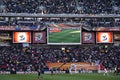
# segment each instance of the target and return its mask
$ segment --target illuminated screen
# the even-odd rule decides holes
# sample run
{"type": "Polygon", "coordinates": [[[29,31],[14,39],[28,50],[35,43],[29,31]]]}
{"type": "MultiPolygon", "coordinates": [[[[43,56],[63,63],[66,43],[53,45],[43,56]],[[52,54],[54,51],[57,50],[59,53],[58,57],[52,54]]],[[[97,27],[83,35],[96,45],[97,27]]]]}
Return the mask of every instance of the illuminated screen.
{"type": "Polygon", "coordinates": [[[82,32],[82,43],[95,43],[95,36],[93,32],[82,32]]]}
{"type": "Polygon", "coordinates": [[[113,33],[111,32],[97,32],[96,35],[96,42],[99,43],[113,43],[113,33]]]}
{"type": "Polygon", "coordinates": [[[12,41],[12,36],[10,32],[0,32],[0,46],[10,46],[12,41]]]}
{"type": "Polygon", "coordinates": [[[67,44],[81,44],[81,28],[77,27],[69,27],[65,28],[48,28],[48,37],[47,35],[48,39],[48,44],[64,44],[62,45],[67,44]]]}
{"type": "Polygon", "coordinates": [[[114,40],[116,41],[120,41],[120,33],[116,33],[118,34],[114,34],[114,40]]]}
{"type": "Polygon", "coordinates": [[[33,35],[33,43],[45,43],[46,41],[46,36],[45,32],[34,32],[33,35]]]}
{"type": "Polygon", "coordinates": [[[31,43],[31,33],[29,32],[13,32],[13,43],[31,43]]]}

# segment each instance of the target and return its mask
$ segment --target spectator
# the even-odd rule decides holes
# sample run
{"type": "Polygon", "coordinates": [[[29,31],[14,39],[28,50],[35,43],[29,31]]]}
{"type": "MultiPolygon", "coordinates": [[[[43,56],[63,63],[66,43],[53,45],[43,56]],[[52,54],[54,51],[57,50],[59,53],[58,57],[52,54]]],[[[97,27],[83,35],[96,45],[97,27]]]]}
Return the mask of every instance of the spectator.
{"type": "Polygon", "coordinates": [[[6,7],[6,11],[8,12],[19,13],[34,13],[51,14],[49,13],[58,14],[67,13],[67,14],[69,13],[74,14],[78,13],[83,14],[113,14],[111,13],[115,14],[119,14],[120,13],[119,9],[120,5],[119,6],[120,1],[118,0],[113,1],[113,0],[108,1],[106,0],[34,0],[36,1],[32,0],[4,0],[4,3],[6,7]]]}
{"type": "Polygon", "coordinates": [[[23,51],[23,48],[21,47],[2,47],[1,50],[2,53],[0,53],[1,56],[0,57],[1,58],[0,62],[1,70],[5,71],[9,70],[14,67],[18,71],[22,71],[26,72],[29,68],[30,71],[37,71],[37,70],[40,64],[41,68],[47,68],[46,63],[49,62],[81,62],[88,62],[92,63],[101,64],[105,67],[109,69],[112,69],[116,66],[114,65],[118,65],[120,62],[119,57],[120,59],[119,52],[119,47],[113,47],[109,46],[107,49],[107,52],[103,45],[103,48],[97,47],[74,47],[68,48],[67,52],[65,51],[63,51],[59,48],[33,48],[35,47],[29,48],[25,48],[27,49],[23,51]]]}

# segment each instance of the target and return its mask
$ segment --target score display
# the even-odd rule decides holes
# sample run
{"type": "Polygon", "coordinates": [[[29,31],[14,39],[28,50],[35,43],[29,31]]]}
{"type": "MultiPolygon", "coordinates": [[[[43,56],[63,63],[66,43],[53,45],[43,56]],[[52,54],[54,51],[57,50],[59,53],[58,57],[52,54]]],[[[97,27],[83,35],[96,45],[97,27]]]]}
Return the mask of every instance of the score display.
{"type": "Polygon", "coordinates": [[[59,45],[64,44],[69,44],[67,45],[72,44],[81,44],[81,28],[79,27],[70,27],[62,28],[50,27],[52,28],[47,28],[47,43],[50,44],[61,44],[59,45]]]}

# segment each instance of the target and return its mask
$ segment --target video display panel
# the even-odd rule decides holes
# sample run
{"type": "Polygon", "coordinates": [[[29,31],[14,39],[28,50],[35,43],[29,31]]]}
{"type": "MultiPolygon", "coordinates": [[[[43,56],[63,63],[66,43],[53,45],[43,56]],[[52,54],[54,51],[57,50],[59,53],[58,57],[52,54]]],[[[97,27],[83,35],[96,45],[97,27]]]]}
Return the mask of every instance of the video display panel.
{"type": "Polygon", "coordinates": [[[33,43],[46,43],[46,33],[44,32],[33,32],[33,43]]]}
{"type": "Polygon", "coordinates": [[[31,32],[13,32],[13,43],[31,43],[31,32]]]}
{"type": "Polygon", "coordinates": [[[96,43],[113,43],[113,33],[111,32],[96,32],[96,43]]]}
{"type": "Polygon", "coordinates": [[[81,28],[77,27],[67,27],[65,28],[66,27],[62,28],[58,27],[60,28],[55,27],[51,27],[47,29],[47,38],[48,36],[47,41],[48,39],[47,43],[50,44],[61,44],[59,45],[64,44],[62,45],[67,44],[81,44],[81,28]]]}
{"type": "Polygon", "coordinates": [[[95,36],[94,32],[82,32],[82,43],[95,43],[95,36]]]}
{"type": "Polygon", "coordinates": [[[116,41],[120,41],[120,33],[115,33],[114,36],[114,40],[116,41]]]}
{"type": "Polygon", "coordinates": [[[12,40],[12,36],[11,32],[0,32],[0,46],[11,46],[12,40]]]}

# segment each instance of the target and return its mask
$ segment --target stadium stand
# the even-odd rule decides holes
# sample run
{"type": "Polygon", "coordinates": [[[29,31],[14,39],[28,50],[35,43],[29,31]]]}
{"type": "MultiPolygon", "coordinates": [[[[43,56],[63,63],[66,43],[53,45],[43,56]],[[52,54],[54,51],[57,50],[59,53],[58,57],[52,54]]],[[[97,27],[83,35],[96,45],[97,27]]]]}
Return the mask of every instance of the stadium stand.
{"type": "Polygon", "coordinates": [[[78,13],[83,14],[111,14],[113,13],[118,14],[120,13],[119,9],[119,5],[120,1],[118,0],[110,0],[109,2],[106,0],[88,0],[90,1],[86,0],[34,0],[36,1],[32,0],[21,0],[23,1],[19,0],[3,0],[1,1],[3,5],[5,5],[6,10],[7,12],[20,13],[41,13],[41,12],[46,14],[47,13],[52,13],[57,14],[68,13],[66,14],[70,13],[74,14],[78,13]]]}
{"type": "MultiPolygon", "coordinates": [[[[72,63],[79,62],[89,62],[89,65],[93,63],[96,65],[102,64],[105,68],[106,67],[110,69],[112,69],[116,66],[115,65],[120,63],[119,57],[120,59],[119,52],[119,47],[110,46],[106,51],[106,48],[104,53],[103,50],[104,50],[103,48],[101,49],[98,47],[89,48],[77,47],[76,48],[70,47],[72,48],[66,51],[68,52],[65,52],[58,48],[28,48],[23,48],[19,46],[13,46],[11,47],[1,47],[0,60],[0,67],[2,71],[7,71],[11,69],[11,68],[15,68],[18,71],[27,71],[29,68],[32,71],[36,71],[38,66],[39,65],[40,65],[44,68],[49,70],[50,66],[48,68],[47,64],[48,65],[47,63],[60,64],[56,66],[59,66],[63,64],[60,62],[67,63],[64,65],[69,65],[70,67],[70,63],[68,62],[74,62],[72,63]]],[[[55,66],[54,64],[53,68],[55,66]]],[[[68,66],[67,67],[68,69],[68,66]]]]}
{"type": "MultiPolygon", "coordinates": [[[[112,16],[116,17],[115,16],[120,14],[120,7],[119,5],[120,1],[118,0],[109,0],[109,2],[106,0],[34,0],[27,0],[29,1],[23,0],[1,0],[0,3],[0,12],[3,13],[25,13],[36,14],[36,13],[41,14],[70,14],[70,16],[74,14],[81,14],[96,15],[96,14],[99,15],[99,14],[107,16],[107,15],[104,14],[117,14],[112,16]]],[[[57,23],[61,23],[63,22],[68,23],[66,22],[75,23],[83,23],[83,25],[89,27],[87,26],[98,27],[118,27],[120,26],[120,22],[119,18],[112,18],[114,17],[109,18],[105,18],[105,17],[89,19],[80,18],[74,17],[76,18],[67,18],[63,17],[59,18],[49,18],[49,17],[47,18],[35,19],[31,18],[27,19],[23,18],[18,19],[16,18],[9,21],[5,19],[4,19],[0,21],[1,24],[6,25],[32,25],[32,24],[40,22],[45,23],[50,23],[52,22],[57,23]],[[26,20],[26,24],[25,22],[26,20]]],[[[16,16],[14,14],[12,15],[16,16]]],[[[13,14],[9,14],[11,15],[13,14]]],[[[22,14],[24,15],[26,14],[22,14]]],[[[33,16],[35,16],[34,14],[33,16]]],[[[57,15],[59,16],[61,15],[57,15]]],[[[88,15],[84,15],[86,16],[88,15]]],[[[2,19],[2,17],[0,18],[2,19]]]]}
{"type": "MultiPolygon", "coordinates": [[[[120,27],[120,20],[119,16],[120,12],[120,0],[108,0],[110,1],[104,0],[0,0],[0,28],[5,28],[9,27],[11,29],[15,27],[16,30],[27,29],[32,28],[30,29],[34,30],[33,28],[40,28],[41,31],[45,29],[51,25],[55,23],[66,23],[68,22],[73,24],[74,23],[79,23],[79,25],[91,30],[95,27],[120,27]]],[[[86,64],[90,66],[94,63],[95,65],[99,65],[103,67],[106,67],[112,70],[114,69],[116,65],[120,65],[120,46],[109,46],[105,49],[105,45],[99,46],[94,44],[94,46],[87,47],[83,45],[82,47],[78,45],[79,46],[70,46],[72,47],[67,46],[65,50],[61,50],[61,47],[56,48],[56,46],[50,47],[48,46],[50,45],[45,45],[45,47],[38,47],[32,46],[28,47],[24,47],[19,44],[12,44],[12,46],[10,46],[0,47],[0,70],[4,72],[5,71],[9,71],[13,69],[17,71],[37,71],[37,70],[40,64],[45,70],[50,70],[51,67],[47,63],[56,64],[58,68],[59,67],[64,63],[66,63],[60,68],[62,69],[66,69],[71,65],[68,63],[74,63],[79,62],[88,63],[90,64],[86,64]]],[[[66,24],[57,24],[63,26],[66,24]]],[[[92,67],[88,67],[90,68],[85,68],[88,69],[92,69],[92,67]]],[[[53,66],[52,64],[52,67],[56,67],[55,65],[53,66]]]]}

